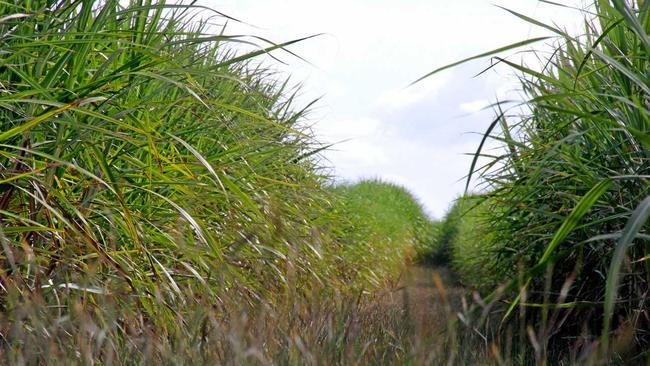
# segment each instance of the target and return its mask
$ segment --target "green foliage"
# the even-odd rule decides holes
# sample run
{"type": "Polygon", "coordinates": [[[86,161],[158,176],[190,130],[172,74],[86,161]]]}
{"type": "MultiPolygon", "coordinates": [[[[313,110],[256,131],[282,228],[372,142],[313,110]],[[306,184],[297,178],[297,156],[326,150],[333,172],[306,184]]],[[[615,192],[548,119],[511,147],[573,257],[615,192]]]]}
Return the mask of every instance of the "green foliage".
{"type": "MultiPolygon", "coordinates": [[[[50,357],[83,357],[84,362],[200,363],[204,339],[223,353],[209,354],[222,362],[231,348],[226,337],[207,337],[208,328],[229,324],[231,314],[271,306],[311,293],[346,293],[358,283],[348,283],[347,273],[379,278],[386,263],[398,260],[390,250],[370,267],[371,240],[342,257],[338,237],[328,234],[343,225],[332,213],[332,199],[313,155],[320,149],[301,120],[307,111],[293,108],[294,91],[253,58],[287,45],[268,44],[246,55],[233,52],[234,43],[250,43],[252,38],[207,33],[207,22],[197,22],[198,7],[143,0],[99,0],[65,1],[36,0],[0,2],[0,223],[0,301],[3,341],[0,353],[5,362],[43,362],[50,357]]],[[[218,13],[200,9],[213,21],[227,20],[218,13]]],[[[391,238],[397,243],[404,232],[395,232],[391,238]]]]}
{"type": "MultiPolygon", "coordinates": [[[[208,34],[208,21],[196,21],[201,14],[212,24],[234,20],[208,9],[161,1],[78,0],[74,1],[0,1],[0,328],[3,338],[0,354],[3,363],[45,363],[167,364],[282,363],[300,364],[311,358],[304,351],[304,341],[334,362],[374,356],[377,360],[393,357],[392,333],[368,334],[344,348],[356,314],[369,303],[356,290],[372,290],[400,269],[409,247],[424,241],[431,228],[419,205],[402,188],[371,182],[332,190],[314,155],[321,150],[303,121],[308,109],[294,108],[295,91],[254,58],[298,41],[259,45],[259,50],[244,54],[233,51],[237,43],[266,42],[253,37],[208,34]],[[365,353],[365,342],[382,337],[382,344],[365,353]]],[[[394,317],[382,319],[399,326],[394,317]]]]}
{"type": "Polygon", "coordinates": [[[375,282],[393,278],[397,271],[401,270],[406,260],[428,248],[432,241],[435,224],[431,222],[416,199],[405,189],[396,185],[375,180],[371,180],[349,185],[336,186],[333,190],[339,201],[336,212],[339,218],[347,222],[340,232],[340,242],[344,243],[342,255],[358,265],[361,272],[372,276],[366,279],[375,282]]]}
{"type": "Polygon", "coordinates": [[[458,234],[459,226],[467,209],[463,202],[463,198],[457,198],[449,209],[442,220],[437,224],[437,228],[432,243],[429,247],[427,252],[423,253],[422,260],[426,262],[430,262],[438,264],[449,264],[452,256],[452,246],[458,234]]]}
{"type": "MultiPolygon", "coordinates": [[[[566,301],[595,304],[584,309],[572,308],[572,321],[564,323],[558,336],[577,336],[584,332],[593,335],[601,331],[605,293],[604,279],[612,275],[609,270],[616,242],[634,209],[650,192],[646,177],[650,172],[650,164],[647,137],[649,132],[648,113],[649,84],[643,75],[647,74],[650,59],[630,13],[649,24],[646,16],[622,3],[616,8],[601,9],[597,21],[588,23],[586,35],[578,39],[567,36],[549,61],[553,67],[540,76],[529,73],[521,81],[531,97],[529,103],[532,113],[510,127],[510,134],[523,136],[516,152],[500,158],[504,168],[487,174],[495,189],[493,196],[501,205],[510,209],[494,215],[491,223],[496,233],[496,239],[514,250],[501,257],[501,265],[513,269],[519,261],[532,270],[526,275],[530,292],[542,294],[529,296],[529,302],[554,301],[542,292],[550,280],[550,292],[557,292],[569,281],[574,282],[566,301]],[[592,197],[587,197],[606,182],[607,186],[592,197]]],[[[636,301],[637,294],[646,292],[650,273],[644,263],[633,263],[649,253],[640,237],[628,253],[628,275],[621,278],[616,316],[618,322],[632,322],[637,331],[636,345],[645,347],[650,339],[642,335],[646,326],[634,319],[640,305],[636,301]]]]}
{"type": "MultiPolygon", "coordinates": [[[[290,111],[291,100],[283,84],[271,81],[268,70],[250,68],[242,61],[234,63],[225,43],[239,41],[226,36],[205,37],[203,24],[188,23],[193,8],[136,1],[125,7],[120,1],[32,2],[0,6],[0,14],[24,14],[2,22],[2,68],[3,91],[1,99],[3,190],[2,203],[6,259],[30,249],[10,271],[28,284],[53,283],[51,289],[63,282],[129,288],[136,293],[179,292],[193,277],[210,286],[227,287],[252,266],[261,266],[267,273],[290,249],[275,237],[284,237],[272,218],[280,214],[295,230],[292,235],[309,232],[302,222],[306,213],[298,212],[294,206],[319,198],[308,193],[319,186],[320,179],[309,160],[300,158],[313,148],[311,138],[296,125],[300,114],[290,111]],[[226,265],[234,276],[215,279],[209,273],[226,265]],[[88,273],[99,275],[94,279],[85,278],[88,273]],[[109,277],[111,283],[94,282],[109,277]]],[[[254,288],[262,283],[247,283],[254,288]]]]}
{"type": "Polygon", "coordinates": [[[504,271],[497,266],[497,259],[502,249],[494,239],[494,234],[490,228],[488,220],[490,212],[497,208],[490,206],[490,201],[480,196],[466,197],[457,201],[458,211],[462,206],[462,216],[457,220],[455,234],[449,243],[449,256],[452,268],[464,285],[470,288],[486,292],[507,281],[513,274],[504,271]]]}
{"type": "MultiPolygon", "coordinates": [[[[591,9],[584,11],[585,21],[584,34],[574,37],[559,28],[511,11],[518,18],[556,33],[557,38],[553,52],[536,52],[542,66],[538,69],[496,57],[497,61],[511,67],[520,74],[522,88],[527,97],[524,107],[501,112],[487,130],[474,161],[471,174],[481,174],[491,202],[499,208],[485,214],[492,242],[504,248],[496,258],[500,270],[518,275],[506,286],[513,298],[505,318],[517,320],[523,338],[535,337],[536,343],[532,344],[537,362],[567,358],[569,350],[593,362],[593,348],[597,343],[602,351],[596,356],[624,359],[630,350],[647,350],[649,323],[637,315],[646,311],[644,296],[649,290],[647,198],[650,194],[648,179],[650,175],[650,84],[648,77],[650,65],[650,1],[593,1],[591,9]],[[483,154],[490,162],[480,169],[474,164],[482,153],[483,142],[491,137],[504,144],[503,155],[483,154]],[[591,342],[598,337],[601,343],[591,342]]],[[[523,45],[526,41],[480,55],[490,55],[523,45]]],[[[488,300],[498,297],[497,291],[488,300]]]]}
{"type": "MultiPolygon", "coordinates": [[[[487,183],[487,197],[459,199],[442,223],[431,223],[416,200],[402,188],[374,180],[331,188],[314,156],[321,148],[302,121],[308,110],[294,108],[295,91],[254,58],[290,44],[263,43],[258,50],[243,55],[233,51],[235,43],[266,42],[258,38],[208,33],[208,21],[195,21],[199,7],[148,0],[0,1],[0,325],[2,362],[11,364],[55,362],[164,364],[248,362],[293,364],[314,363],[319,355],[332,363],[404,361],[407,347],[422,351],[421,338],[400,343],[408,331],[395,307],[382,310],[380,298],[368,315],[366,293],[396,276],[406,259],[431,255],[450,263],[463,282],[482,291],[509,278],[504,288],[478,302],[484,320],[502,294],[510,308],[497,308],[519,328],[519,342],[511,349],[520,359],[589,361],[596,343],[610,360],[626,358],[625,351],[648,349],[650,325],[645,317],[650,279],[648,236],[650,157],[650,41],[650,1],[594,1],[595,17],[587,17],[584,36],[576,37],[517,13],[512,14],[558,34],[556,48],[541,71],[498,58],[521,73],[522,87],[529,97],[524,114],[500,113],[487,130],[471,169],[487,183]],[[488,138],[504,142],[505,151],[482,170],[475,165],[488,138]]],[[[452,324],[452,311],[439,276],[433,281],[452,324]]],[[[460,63],[542,40],[531,39],[466,59],[460,63]]],[[[509,338],[513,323],[506,324],[493,339],[509,338]]],[[[233,20],[213,11],[209,23],[233,20]]],[[[455,337],[449,339],[450,354],[457,354],[455,337]]],[[[472,322],[463,301],[463,324],[472,322]]],[[[488,341],[473,323],[470,330],[488,341]]]]}
{"type": "Polygon", "coordinates": [[[490,290],[509,279],[512,273],[505,272],[496,266],[498,257],[503,248],[494,241],[494,235],[489,226],[490,211],[498,208],[483,196],[464,196],[455,200],[437,227],[433,240],[433,244],[429,246],[429,250],[422,256],[421,261],[441,265],[446,265],[450,266],[460,281],[467,287],[484,291],[490,290]]]}

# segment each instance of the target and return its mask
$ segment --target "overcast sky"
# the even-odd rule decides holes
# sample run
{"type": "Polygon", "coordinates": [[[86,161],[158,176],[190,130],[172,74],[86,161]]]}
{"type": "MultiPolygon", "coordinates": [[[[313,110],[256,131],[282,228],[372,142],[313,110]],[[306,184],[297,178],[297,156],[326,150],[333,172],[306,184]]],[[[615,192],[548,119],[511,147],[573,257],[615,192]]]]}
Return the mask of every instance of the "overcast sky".
{"type": "MultiPolygon", "coordinates": [[[[281,53],[275,54],[287,65],[277,67],[295,83],[302,83],[301,104],[322,96],[309,119],[320,141],[340,143],[325,154],[339,179],[380,178],[403,185],[414,193],[433,217],[441,217],[453,199],[462,193],[471,158],[463,154],[474,152],[480,138],[474,132],[485,131],[494,113],[480,110],[498,98],[511,98],[517,94],[511,92],[516,86],[509,70],[501,67],[476,78],[472,77],[490,64],[488,60],[477,61],[439,74],[407,89],[410,83],[435,68],[460,59],[534,36],[549,35],[548,31],[531,26],[493,4],[500,5],[546,22],[575,27],[581,17],[578,12],[532,0],[334,0],[326,1],[296,0],[201,0],[200,4],[206,5],[247,23],[230,22],[227,33],[254,34],[279,42],[322,33],[324,34],[289,48],[309,62],[281,53]]],[[[584,0],[555,0],[563,4],[580,5],[584,0]]]]}

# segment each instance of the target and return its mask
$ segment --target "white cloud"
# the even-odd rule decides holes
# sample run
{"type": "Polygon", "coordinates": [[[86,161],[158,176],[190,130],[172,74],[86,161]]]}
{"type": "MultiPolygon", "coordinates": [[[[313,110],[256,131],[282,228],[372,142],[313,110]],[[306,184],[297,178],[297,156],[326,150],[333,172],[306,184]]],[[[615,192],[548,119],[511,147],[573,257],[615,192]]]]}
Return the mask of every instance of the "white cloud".
{"type": "Polygon", "coordinates": [[[412,85],[407,87],[406,85],[400,88],[388,90],[380,94],[375,103],[377,108],[393,112],[397,110],[403,109],[422,101],[426,98],[434,96],[443,90],[444,87],[447,83],[449,78],[445,76],[441,76],[441,77],[433,79],[429,82],[412,85]]]}
{"type": "Polygon", "coordinates": [[[312,127],[318,136],[328,143],[332,143],[350,139],[364,139],[381,134],[382,124],[379,120],[373,118],[363,117],[358,119],[326,120],[318,122],[312,127]]]}
{"type": "Polygon", "coordinates": [[[468,113],[476,113],[480,111],[486,107],[490,105],[490,104],[489,100],[485,99],[480,99],[474,101],[461,103],[459,106],[460,110],[461,110],[468,113]]]}

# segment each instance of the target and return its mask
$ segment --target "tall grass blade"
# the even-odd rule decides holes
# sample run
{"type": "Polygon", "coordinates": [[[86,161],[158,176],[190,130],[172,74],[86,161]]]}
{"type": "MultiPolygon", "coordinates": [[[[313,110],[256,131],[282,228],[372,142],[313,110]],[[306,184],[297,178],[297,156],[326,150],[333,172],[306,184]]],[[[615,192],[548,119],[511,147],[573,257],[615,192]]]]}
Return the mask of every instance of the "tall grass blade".
{"type": "Polygon", "coordinates": [[[461,60],[438,68],[426,74],[412,82],[409,86],[411,86],[440,72],[468,62],[511,50],[542,41],[550,39],[550,37],[536,37],[538,38],[527,39],[527,40],[518,42],[502,47],[470,57],[461,60]]]}
{"type": "Polygon", "coordinates": [[[617,296],[621,267],[625,259],[628,248],[633,244],[634,240],[647,222],[650,217],[650,195],[640,203],[631,215],[623,230],[622,234],[616,245],[607,276],[604,303],[603,325],[601,339],[602,351],[607,353],[609,346],[609,341],[612,317],[617,296]]]}

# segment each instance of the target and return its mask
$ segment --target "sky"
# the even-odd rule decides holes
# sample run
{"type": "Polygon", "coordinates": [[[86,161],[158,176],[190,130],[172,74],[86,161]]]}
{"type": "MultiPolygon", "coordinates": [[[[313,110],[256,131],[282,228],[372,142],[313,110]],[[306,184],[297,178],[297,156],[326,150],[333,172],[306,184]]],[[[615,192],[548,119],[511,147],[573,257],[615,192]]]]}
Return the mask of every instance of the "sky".
{"type": "MultiPolygon", "coordinates": [[[[488,59],[476,61],[441,73],[409,87],[410,83],[436,68],[464,58],[532,37],[550,35],[549,31],[528,24],[497,6],[508,8],[536,19],[570,29],[577,29],[581,16],[579,12],[533,0],[391,0],[200,0],[199,4],[208,6],[241,21],[228,23],[226,34],[254,34],[278,43],[313,35],[320,35],[289,47],[299,58],[282,51],[273,54],[280,62],[269,59],[268,64],[278,70],[281,77],[290,77],[293,83],[302,85],[298,105],[320,98],[307,119],[319,141],[336,144],[324,153],[325,163],[332,168],[338,180],[352,182],[365,178],[378,178],[405,186],[417,197],[432,217],[440,218],[454,199],[463,192],[472,156],[480,140],[480,135],[492,121],[493,111],[484,107],[498,100],[521,98],[512,71],[501,66],[474,78],[490,64],[488,59]]],[[[582,6],[585,0],[554,0],[565,5],[582,6]]],[[[509,51],[503,55],[515,61],[521,58],[509,51]]],[[[545,49],[541,42],[536,48],[545,49]]]]}

